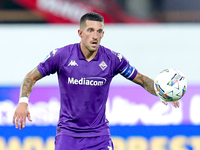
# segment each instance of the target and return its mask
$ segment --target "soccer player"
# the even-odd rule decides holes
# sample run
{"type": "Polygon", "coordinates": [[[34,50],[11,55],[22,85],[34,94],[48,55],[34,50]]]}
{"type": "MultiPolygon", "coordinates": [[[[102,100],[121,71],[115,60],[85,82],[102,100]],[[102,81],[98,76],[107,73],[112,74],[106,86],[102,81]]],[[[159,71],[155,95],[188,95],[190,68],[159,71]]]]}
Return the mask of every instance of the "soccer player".
{"type": "MultiPolygon", "coordinates": [[[[109,87],[112,79],[115,75],[120,74],[131,81],[140,85],[149,92],[154,95],[156,95],[153,86],[154,81],[148,77],[138,72],[136,68],[130,65],[128,61],[119,53],[113,51],[99,44],[104,34],[104,20],[102,16],[96,13],[92,12],[82,16],[80,20],[80,28],[78,32],[82,42],[69,45],[53,50],[46,58],[43,62],[39,63],[39,65],[27,74],[21,86],[19,103],[13,117],[13,123],[17,128],[21,129],[25,127],[26,117],[30,121],[32,121],[28,109],[28,99],[35,83],[40,79],[51,74],[57,73],[59,83],[60,95],[60,112],[55,141],[55,150],[80,150],[84,149],[91,150],[114,150],[110,134],[109,123],[105,116],[106,103],[108,96],[109,87]]],[[[179,102],[177,101],[172,103],[174,107],[179,107],[179,102]]],[[[163,103],[167,105],[167,102],[163,101],[163,103]]]]}

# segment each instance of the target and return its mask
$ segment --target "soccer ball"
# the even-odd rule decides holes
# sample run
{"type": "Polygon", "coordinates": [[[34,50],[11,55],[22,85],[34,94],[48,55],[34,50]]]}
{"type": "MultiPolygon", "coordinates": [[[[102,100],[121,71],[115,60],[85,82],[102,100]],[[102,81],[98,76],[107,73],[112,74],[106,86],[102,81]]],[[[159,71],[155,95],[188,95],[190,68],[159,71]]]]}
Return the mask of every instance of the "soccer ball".
{"type": "Polygon", "coordinates": [[[156,92],[156,93],[162,100],[169,101],[176,101],[183,97],[186,92],[187,88],[187,83],[186,78],[183,74],[183,73],[177,70],[173,69],[166,69],[164,70],[158,74],[154,82],[154,88],[156,92]]]}

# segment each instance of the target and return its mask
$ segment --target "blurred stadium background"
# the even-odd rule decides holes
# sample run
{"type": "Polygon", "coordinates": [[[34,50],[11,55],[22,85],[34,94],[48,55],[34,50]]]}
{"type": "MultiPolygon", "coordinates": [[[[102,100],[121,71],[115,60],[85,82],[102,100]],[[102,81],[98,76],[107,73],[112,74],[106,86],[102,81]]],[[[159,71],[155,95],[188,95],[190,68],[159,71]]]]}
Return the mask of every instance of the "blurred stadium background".
{"type": "Polygon", "coordinates": [[[31,123],[27,122],[26,128],[20,131],[13,126],[12,121],[12,117],[18,102],[20,85],[26,73],[36,66],[42,61],[49,52],[55,48],[80,41],[77,32],[79,19],[84,13],[92,11],[100,13],[105,19],[105,35],[102,41],[103,45],[123,54],[130,62],[134,66],[142,73],[154,79],[159,72],[167,68],[174,68],[179,70],[186,75],[188,83],[188,89],[185,96],[181,100],[181,105],[179,109],[175,109],[171,105],[165,106],[161,104],[158,98],[149,94],[140,87],[131,83],[119,75],[115,77],[111,86],[110,93],[107,105],[107,117],[110,121],[112,138],[115,146],[115,150],[200,150],[200,119],[199,115],[200,111],[200,73],[199,69],[200,65],[200,45],[198,40],[200,33],[200,1],[194,0],[111,0],[12,0],[0,0],[0,65],[1,69],[0,78],[0,150],[54,150],[54,139],[59,110],[59,94],[56,75],[45,78],[37,83],[32,93],[29,106],[33,122],[31,123]]]}

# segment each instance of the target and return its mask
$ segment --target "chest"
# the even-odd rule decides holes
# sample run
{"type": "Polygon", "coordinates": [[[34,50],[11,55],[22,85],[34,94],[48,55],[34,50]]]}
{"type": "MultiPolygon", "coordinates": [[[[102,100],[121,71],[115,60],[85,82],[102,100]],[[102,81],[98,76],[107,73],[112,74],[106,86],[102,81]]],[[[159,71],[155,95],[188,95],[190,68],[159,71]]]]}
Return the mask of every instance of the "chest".
{"type": "Polygon", "coordinates": [[[93,60],[89,62],[83,59],[74,59],[72,58],[67,61],[66,62],[63,66],[61,71],[63,72],[61,73],[68,77],[73,77],[78,79],[83,78],[91,78],[89,77],[97,78],[101,77],[102,78],[111,78],[112,76],[113,68],[112,70],[112,65],[111,61],[105,59],[101,59],[97,61],[98,60],[93,60]]]}

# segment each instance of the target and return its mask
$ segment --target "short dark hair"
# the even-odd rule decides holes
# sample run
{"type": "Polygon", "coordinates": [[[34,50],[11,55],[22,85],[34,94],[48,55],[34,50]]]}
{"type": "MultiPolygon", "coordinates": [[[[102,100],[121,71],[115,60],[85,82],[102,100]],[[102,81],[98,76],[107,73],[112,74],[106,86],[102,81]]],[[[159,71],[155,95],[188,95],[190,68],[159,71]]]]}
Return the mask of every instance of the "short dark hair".
{"type": "Polygon", "coordinates": [[[94,12],[90,12],[85,14],[81,17],[80,22],[80,27],[81,25],[81,24],[85,23],[87,19],[88,20],[95,21],[103,22],[104,24],[104,18],[99,14],[94,12]]]}

